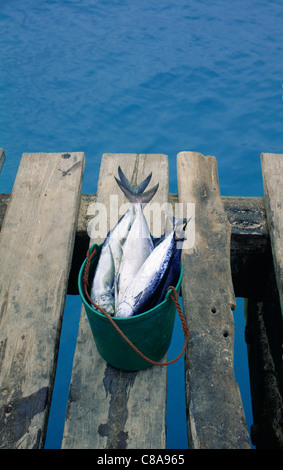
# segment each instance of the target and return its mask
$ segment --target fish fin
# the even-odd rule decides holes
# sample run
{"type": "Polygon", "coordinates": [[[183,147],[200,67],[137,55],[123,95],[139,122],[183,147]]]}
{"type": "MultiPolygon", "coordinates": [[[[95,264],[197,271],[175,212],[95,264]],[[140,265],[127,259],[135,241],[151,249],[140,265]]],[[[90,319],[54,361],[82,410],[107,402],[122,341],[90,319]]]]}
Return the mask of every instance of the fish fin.
{"type": "Polygon", "coordinates": [[[137,294],[137,297],[136,295],[134,299],[135,305],[138,303],[142,296],[143,292],[141,292],[137,294]]]}
{"type": "Polygon", "coordinates": [[[152,172],[140,183],[136,186],[132,186],[130,182],[125,175],[122,170],[120,166],[118,168],[118,173],[122,184],[130,191],[135,194],[138,194],[144,192],[150,181],[152,176],[152,172]]]}
{"type": "Polygon", "coordinates": [[[159,186],[159,183],[149,190],[145,192],[141,193],[137,193],[133,192],[119,180],[115,177],[115,179],[120,188],[124,193],[130,202],[135,203],[146,204],[152,199],[156,192],[159,186]]]}
{"type": "Polygon", "coordinates": [[[183,231],[191,219],[191,217],[189,218],[177,218],[172,215],[172,214],[167,211],[166,212],[167,216],[171,221],[173,225],[174,229],[175,230],[178,226],[184,224],[183,231]]]}
{"type": "Polygon", "coordinates": [[[120,272],[119,272],[116,277],[116,282],[117,286],[119,286],[120,278],[120,272]]]}
{"type": "Polygon", "coordinates": [[[170,220],[173,226],[174,236],[175,241],[183,241],[185,238],[185,232],[187,225],[191,219],[193,217],[185,218],[177,218],[175,217],[167,211],[166,212],[167,216],[170,220]],[[182,229],[180,231],[179,226],[183,225],[182,229]],[[178,230],[178,234],[177,236],[177,232],[178,230]]]}

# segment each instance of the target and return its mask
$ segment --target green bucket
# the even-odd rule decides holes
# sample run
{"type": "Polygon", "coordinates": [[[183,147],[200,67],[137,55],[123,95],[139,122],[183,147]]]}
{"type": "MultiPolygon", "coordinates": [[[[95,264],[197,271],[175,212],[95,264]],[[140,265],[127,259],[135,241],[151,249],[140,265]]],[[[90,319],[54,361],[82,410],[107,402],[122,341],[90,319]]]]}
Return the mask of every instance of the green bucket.
{"type": "MultiPolygon", "coordinates": [[[[120,318],[112,317],[113,320],[126,337],[148,358],[153,361],[158,362],[164,357],[170,345],[173,331],[176,311],[176,306],[169,294],[173,291],[168,291],[163,302],[151,309],[138,315],[127,318],[120,318]]],[[[79,291],[87,316],[98,352],[106,362],[117,368],[127,370],[137,370],[144,369],[153,365],[138,354],[131,346],[121,335],[105,315],[90,305],[85,296],[83,279],[87,258],[82,265],[79,274],[78,283],[79,291]]],[[[89,275],[88,277],[90,286],[97,265],[101,250],[102,244],[100,245],[93,245],[90,250],[90,255],[95,248],[96,251],[90,262],[89,275]]],[[[183,268],[181,264],[181,270],[179,279],[175,289],[179,295],[183,268]]]]}

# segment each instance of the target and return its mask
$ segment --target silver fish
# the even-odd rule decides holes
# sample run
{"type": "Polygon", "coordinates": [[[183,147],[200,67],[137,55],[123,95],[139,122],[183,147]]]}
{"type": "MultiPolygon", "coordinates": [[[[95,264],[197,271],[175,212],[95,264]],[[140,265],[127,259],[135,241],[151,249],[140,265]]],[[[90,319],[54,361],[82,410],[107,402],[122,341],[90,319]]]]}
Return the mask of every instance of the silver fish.
{"type": "Polygon", "coordinates": [[[135,278],[126,290],[124,296],[115,313],[115,316],[125,318],[141,313],[152,301],[154,297],[158,293],[163,282],[169,271],[174,254],[176,250],[176,245],[175,232],[178,225],[184,223],[184,219],[174,219],[174,227],[171,233],[165,237],[163,241],[159,243],[145,261],[139,270],[135,278]]]}
{"type": "MultiPolygon", "coordinates": [[[[118,273],[122,254],[122,248],[123,244],[126,239],[135,215],[134,205],[130,204],[129,208],[121,218],[113,229],[109,231],[107,236],[103,243],[100,256],[91,287],[91,299],[102,308],[106,310],[109,314],[113,315],[115,308],[115,279],[118,273]]],[[[149,182],[151,177],[151,173],[147,178],[138,185],[135,189],[137,195],[145,189],[149,182]]],[[[133,189],[128,181],[119,166],[118,170],[120,178],[122,174],[123,181],[131,190],[133,189]]]]}
{"type": "Polygon", "coordinates": [[[150,232],[145,218],[143,213],[142,206],[149,202],[150,200],[155,194],[158,188],[158,185],[154,186],[151,190],[143,193],[138,193],[132,190],[131,186],[124,183],[122,174],[121,180],[118,184],[129,200],[135,207],[135,216],[128,235],[122,248],[123,253],[117,278],[116,277],[117,285],[115,303],[117,308],[123,297],[127,286],[132,282],[141,266],[153,250],[154,246],[150,232]]]}
{"type": "Polygon", "coordinates": [[[115,310],[115,302],[113,289],[114,269],[114,263],[111,249],[109,243],[105,243],[102,248],[92,284],[90,296],[94,303],[95,303],[105,310],[111,315],[113,315],[115,310]]]}
{"type": "Polygon", "coordinates": [[[127,287],[132,281],[136,275],[139,269],[152,251],[153,251],[154,247],[150,232],[140,204],[136,208],[136,212],[135,217],[127,238],[122,249],[123,252],[118,275],[117,280],[118,295],[117,299],[116,306],[120,303],[127,287]]]}

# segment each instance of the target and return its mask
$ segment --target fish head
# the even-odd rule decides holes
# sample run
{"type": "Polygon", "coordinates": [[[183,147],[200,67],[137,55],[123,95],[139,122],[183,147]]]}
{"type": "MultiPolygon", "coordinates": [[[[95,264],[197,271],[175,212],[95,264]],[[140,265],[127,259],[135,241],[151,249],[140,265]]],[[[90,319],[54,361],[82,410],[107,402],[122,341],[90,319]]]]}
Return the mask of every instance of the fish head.
{"type": "Polygon", "coordinates": [[[93,299],[94,303],[95,303],[101,308],[106,311],[109,315],[114,315],[114,301],[113,290],[111,290],[102,295],[98,297],[93,299]]]}
{"type": "Polygon", "coordinates": [[[174,237],[175,241],[179,241],[183,242],[186,238],[186,233],[185,235],[186,229],[188,224],[191,219],[191,217],[187,219],[179,219],[174,229],[174,237]]]}
{"type": "Polygon", "coordinates": [[[179,241],[180,239],[180,241],[185,239],[185,236],[186,224],[181,227],[176,228],[175,232],[174,233],[174,237],[175,241],[179,241]]]}
{"type": "Polygon", "coordinates": [[[122,301],[119,305],[117,310],[115,314],[116,317],[123,318],[127,318],[132,316],[133,314],[133,308],[131,305],[124,301],[122,301]]]}

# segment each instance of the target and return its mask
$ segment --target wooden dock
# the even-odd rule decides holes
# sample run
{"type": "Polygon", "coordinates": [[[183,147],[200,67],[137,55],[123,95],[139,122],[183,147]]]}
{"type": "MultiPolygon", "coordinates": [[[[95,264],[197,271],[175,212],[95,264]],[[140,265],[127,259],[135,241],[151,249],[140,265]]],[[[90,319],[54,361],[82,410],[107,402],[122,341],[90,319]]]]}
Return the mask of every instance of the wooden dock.
{"type": "MultiPolygon", "coordinates": [[[[94,203],[93,210],[102,203],[106,207],[108,217],[112,209],[110,196],[115,195],[119,208],[127,201],[114,180],[119,164],[134,185],[152,172],[151,186],[159,182],[159,188],[153,200],[161,205],[169,201],[173,206],[195,204],[195,238],[193,246],[183,250],[183,274],[182,287],[183,309],[190,332],[189,342],[185,356],[185,389],[189,448],[204,449],[249,449],[250,441],[240,394],[234,375],[234,324],[232,311],[235,307],[235,297],[244,297],[246,306],[246,337],[248,349],[254,422],[251,434],[256,448],[283,448],[283,365],[282,356],[283,334],[282,320],[283,298],[283,155],[261,154],[264,188],[264,198],[224,197],[220,195],[216,158],[193,152],[181,152],[177,157],[178,194],[169,194],[169,178],[168,159],[167,155],[103,154],[96,194],[81,194],[85,157],[83,153],[23,154],[11,194],[0,194],[0,448],[43,448],[44,444],[53,389],[66,294],[78,295],[77,282],[78,272],[90,244],[103,242],[101,237],[89,239],[87,227],[94,214],[88,208],[94,203]]],[[[62,444],[62,449],[166,449],[166,411],[167,367],[155,366],[136,372],[118,370],[106,363],[97,352],[85,312],[82,307],[62,444]]],[[[0,148],[0,171],[6,154],[0,148]]],[[[154,236],[156,229],[152,220],[148,220],[154,236]]],[[[107,222],[107,232],[111,227],[110,216],[107,222]]]]}

